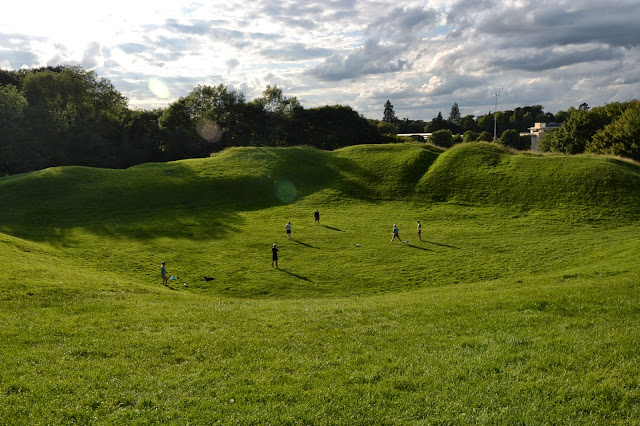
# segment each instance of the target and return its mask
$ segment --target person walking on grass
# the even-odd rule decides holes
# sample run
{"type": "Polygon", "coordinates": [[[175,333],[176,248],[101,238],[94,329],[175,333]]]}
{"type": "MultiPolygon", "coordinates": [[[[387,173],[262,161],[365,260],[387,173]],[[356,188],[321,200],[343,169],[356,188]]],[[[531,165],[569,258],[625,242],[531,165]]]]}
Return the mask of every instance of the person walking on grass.
{"type": "Polygon", "coordinates": [[[393,226],[393,234],[392,238],[390,242],[390,244],[393,243],[393,242],[396,238],[400,240],[399,233],[399,229],[395,223],[393,226]]]}
{"type": "Polygon", "coordinates": [[[421,236],[421,223],[418,219],[417,224],[417,230],[418,240],[421,241],[422,241],[421,236]]]}
{"type": "Polygon", "coordinates": [[[288,240],[289,239],[291,239],[291,223],[290,220],[285,226],[288,240]]]}
{"type": "Polygon", "coordinates": [[[276,247],[276,243],[273,243],[272,248],[272,266],[273,268],[275,262],[275,267],[279,269],[278,266],[278,253],[279,249],[276,247]]]}
{"type": "Polygon", "coordinates": [[[320,216],[319,211],[317,208],[314,214],[315,222],[316,223],[320,224],[320,216]]]}
{"type": "Polygon", "coordinates": [[[168,274],[166,267],[166,263],[164,260],[161,264],[161,276],[163,281],[163,285],[166,286],[168,286],[167,282],[169,277],[168,274]]]}

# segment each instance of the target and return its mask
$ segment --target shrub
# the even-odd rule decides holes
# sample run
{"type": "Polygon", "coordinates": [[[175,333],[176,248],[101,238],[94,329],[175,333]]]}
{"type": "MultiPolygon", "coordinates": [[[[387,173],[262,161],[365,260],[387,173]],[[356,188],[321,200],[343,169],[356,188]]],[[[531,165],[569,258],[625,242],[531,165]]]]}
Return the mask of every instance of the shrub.
{"type": "Polygon", "coordinates": [[[489,142],[493,140],[493,137],[486,131],[482,131],[484,132],[480,133],[476,140],[478,141],[482,141],[489,142]]]}
{"type": "Polygon", "coordinates": [[[450,130],[446,129],[442,129],[434,132],[429,136],[428,141],[432,143],[437,146],[448,148],[453,145],[453,136],[450,130]]]}
{"type": "Polygon", "coordinates": [[[477,140],[480,135],[480,133],[469,130],[465,132],[464,133],[462,137],[463,138],[463,142],[472,142],[477,140]]]}

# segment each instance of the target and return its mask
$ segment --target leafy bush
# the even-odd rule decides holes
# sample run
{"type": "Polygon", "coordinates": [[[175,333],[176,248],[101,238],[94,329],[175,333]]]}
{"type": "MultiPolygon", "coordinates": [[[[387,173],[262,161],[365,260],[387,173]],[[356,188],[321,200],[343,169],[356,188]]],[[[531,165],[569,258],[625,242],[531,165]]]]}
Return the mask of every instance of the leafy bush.
{"type": "Polygon", "coordinates": [[[480,135],[480,133],[469,130],[462,134],[463,142],[472,142],[477,140],[480,135]]]}
{"type": "Polygon", "coordinates": [[[453,145],[453,136],[451,131],[447,129],[442,129],[434,132],[429,136],[428,141],[432,143],[437,146],[448,148],[453,145]]]}
{"type": "Polygon", "coordinates": [[[493,140],[493,137],[486,131],[484,131],[480,133],[476,140],[479,141],[489,142],[493,140]]]}

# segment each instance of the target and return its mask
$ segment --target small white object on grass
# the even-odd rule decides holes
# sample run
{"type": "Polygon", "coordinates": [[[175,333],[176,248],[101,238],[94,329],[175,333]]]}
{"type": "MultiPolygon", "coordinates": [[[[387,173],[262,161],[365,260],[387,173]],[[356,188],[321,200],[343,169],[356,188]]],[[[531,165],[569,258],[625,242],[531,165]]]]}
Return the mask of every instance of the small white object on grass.
{"type": "Polygon", "coordinates": [[[408,240],[404,240],[404,241],[401,242],[403,243],[408,243],[408,240]]]}
{"type": "Polygon", "coordinates": [[[360,247],[360,244],[356,243],[355,246],[356,247],[360,247]]]}
{"type": "Polygon", "coordinates": [[[187,283],[182,284],[185,286],[183,287],[188,287],[187,283]]]}

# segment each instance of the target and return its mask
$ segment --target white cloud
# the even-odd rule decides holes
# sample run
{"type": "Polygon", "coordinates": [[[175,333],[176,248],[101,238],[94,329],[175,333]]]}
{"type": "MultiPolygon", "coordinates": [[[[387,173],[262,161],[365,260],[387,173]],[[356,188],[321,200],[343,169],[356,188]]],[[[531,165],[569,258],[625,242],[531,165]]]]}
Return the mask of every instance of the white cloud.
{"type": "Polygon", "coordinates": [[[183,0],[169,2],[113,0],[97,9],[93,3],[77,0],[46,1],[36,0],[28,4],[33,13],[25,13],[23,4],[13,3],[4,6],[0,21],[0,67],[7,69],[78,63],[108,79],[137,107],[162,107],[191,91],[197,84],[227,84],[251,97],[260,95],[266,84],[277,84],[308,107],[344,103],[368,117],[381,118],[385,100],[390,99],[400,117],[429,119],[457,102],[463,114],[483,114],[494,107],[491,94],[499,90],[502,109],[539,104],[551,113],[585,102],[594,105],[640,97],[640,39],[637,28],[640,12],[637,0],[618,0],[615,5],[603,0],[500,0],[408,0],[401,3],[388,0],[281,0],[232,0],[201,3],[183,0]],[[147,84],[154,78],[165,83],[170,96],[161,100],[150,91],[147,84]]]}

